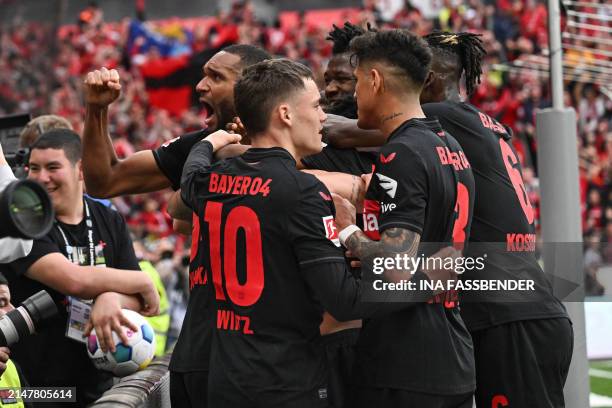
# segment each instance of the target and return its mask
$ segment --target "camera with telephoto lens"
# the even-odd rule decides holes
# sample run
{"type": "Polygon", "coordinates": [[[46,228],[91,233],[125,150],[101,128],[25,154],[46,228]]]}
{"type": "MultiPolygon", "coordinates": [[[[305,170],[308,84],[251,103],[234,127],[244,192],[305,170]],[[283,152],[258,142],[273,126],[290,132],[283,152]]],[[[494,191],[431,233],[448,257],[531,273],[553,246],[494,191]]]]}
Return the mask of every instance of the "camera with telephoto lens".
{"type": "Polygon", "coordinates": [[[47,234],[53,224],[54,214],[50,198],[44,188],[34,181],[24,180],[27,174],[26,167],[28,160],[28,151],[19,147],[19,136],[21,131],[30,119],[30,114],[19,114],[0,117],[0,142],[5,157],[14,174],[19,180],[10,182],[7,184],[5,180],[0,180],[0,238],[9,237],[29,239],[35,239],[40,238],[47,234]]]}
{"type": "Polygon", "coordinates": [[[3,189],[0,182],[0,238],[9,237],[28,239],[37,239],[46,235],[52,227],[54,219],[54,213],[51,201],[47,193],[43,187],[37,183],[31,180],[16,180],[9,183],[3,189]]]}
{"type": "Polygon", "coordinates": [[[15,309],[0,317],[0,346],[4,347],[13,345],[21,339],[34,333],[38,325],[44,320],[54,316],[58,313],[57,306],[49,294],[43,290],[26,299],[15,309]]]}

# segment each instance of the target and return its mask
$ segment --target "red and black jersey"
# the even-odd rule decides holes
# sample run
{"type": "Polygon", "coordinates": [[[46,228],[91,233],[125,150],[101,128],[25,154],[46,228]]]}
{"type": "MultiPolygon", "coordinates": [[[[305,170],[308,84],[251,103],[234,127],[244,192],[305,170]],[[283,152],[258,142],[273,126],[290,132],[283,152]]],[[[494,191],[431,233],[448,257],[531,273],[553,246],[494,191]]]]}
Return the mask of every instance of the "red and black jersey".
{"type": "Polygon", "coordinates": [[[287,151],[280,148],[260,149],[252,148],[241,156],[207,166],[206,150],[208,142],[196,146],[185,168],[182,186],[182,199],[198,214],[198,226],[203,243],[200,260],[205,274],[212,283],[209,287],[215,301],[212,357],[210,365],[210,377],[221,369],[224,378],[253,392],[263,392],[281,389],[288,391],[311,390],[326,382],[326,367],[323,354],[314,342],[318,337],[323,308],[314,298],[315,294],[304,272],[312,267],[321,268],[323,264],[339,264],[344,275],[348,277],[334,222],[334,210],[330,193],[314,176],[297,171],[295,161],[287,151]]]}
{"type": "MultiPolygon", "coordinates": [[[[429,255],[452,242],[454,229],[458,219],[455,209],[467,212],[464,233],[468,234],[471,216],[469,202],[473,189],[467,191],[467,205],[458,206],[459,175],[464,172],[463,178],[470,188],[471,171],[467,162],[462,160],[462,151],[447,140],[452,137],[443,134],[439,125],[434,121],[412,119],[405,122],[393,132],[377,157],[374,174],[367,192],[363,219],[364,231],[370,238],[378,240],[381,233],[390,228],[408,229],[420,234],[423,245],[419,247],[419,254],[429,255]]],[[[364,323],[356,351],[354,382],[360,385],[395,388],[424,393],[454,395],[471,392],[475,387],[473,349],[470,336],[462,321],[455,303],[440,297],[428,303],[419,303],[405,310],[392,313],[384,317],[368,319],[364,323]]]]}
{"type": "MultiPolygon", "coordinates": [[[[173,350],[170,366],[171,371],[184,372],[198,370],[208,370],[212,337],[211,330],[214,324],[212,313],[205,312],[211,307],[212,300],[206,287],[207,278],[199,260],[199,249],[202,244],[198,231],[193,230],[189,271],[189,282],[190,294],[187,308],[179,338],[173,350]]],[[[208,135],[209,131],[205,129],[188,133],[165,143],[153,152],[158,167],[171,183],[173,189],[177,190],[180,186],[181,174],[186,160],[193,145],[208,135]]]]}
{"type": "Polygon", "coordinates": [[[513,321],[567,316],[563,305],[554,297],[550,284],[535,258],[536,240],[534,224],[535,215],[523,183],[520,162],[511,142],[511,134],[504,126],[468,103],[447,102],[424,104],[423,109],[427,116],[439,120],[443,128],[455,137],[463,149],[473,169],[478,199],[475,203],[468,256],[479,257],[486,251],[489,257],[482,271],[474,270],[464,275],[462,279],[530,279],[534,281],[535,291],[517,291],[512,294],[512,302],[499,302],[499,293],[462,292],[462,316],[471,331],[482,329],[513,321]]]}

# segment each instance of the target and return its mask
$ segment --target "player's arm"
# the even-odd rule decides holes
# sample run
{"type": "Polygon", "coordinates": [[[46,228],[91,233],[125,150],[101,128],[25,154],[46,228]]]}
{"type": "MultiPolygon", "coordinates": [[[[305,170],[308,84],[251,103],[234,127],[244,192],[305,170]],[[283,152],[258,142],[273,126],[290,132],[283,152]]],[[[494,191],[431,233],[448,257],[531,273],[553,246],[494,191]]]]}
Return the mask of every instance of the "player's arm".
{"type": "Polygon", "coordinates": [[[150,150],[138,152],[124,160],[119,160],[116,155],[108,131],[108,106],[119,97],[121,88],[118,71],[103,69],[89,72],[84,83],[86,109],[83,138],[83,168],[84,178],[88,193],[94,196],[107,198],[125,194],[141,193],[155,191],[170,186],[170,182],[160,170],[150,150]]]}
{"type": "Polygon", "coordinates": [[[328,114],[327,119],[323,125],[323,132],[328,143],[333,146],[340,148],[378,147],[383,145],[386,141],[386,137],[378,130],[365,130],[358,127],[356,119],[351,119],[336,115],[328,114]]]}
{"type": "Polygon", "coordinates": [[[184,203],[181,197],[181,189],[172,194],[168,201],[167,210],[168,214],[175,220],[186,222],[191,222],[192,216],[193,211],[184,203]]]}
{"type": "Polygon", "coordinates": [[[196,206],[192,199],[195,199],[195,190],[197,186],[199,177],[207,174],[212,162],[214,153],[223,147],[229,144],[238,143],[242,137],[238,134],[231,134],[223,130],[218,130],[193,146],[184,165],[181,180],[181,197],[184,205],[192,209],[196,206]]]}
{"type": "Polygon", "coordinates": [[[85,299],[91,299],[105,292],[115,292],[130,295],[137,295],[142,296],[145,305],[144,312],[148,314],[157,314],[159,307],[159,296],[153,283],[146,273],[141,271],[130,271],[104,267],[86,266],[79,266],[72,263],[59,252],[53,252],[45,255],[34,262],[27,270],[25,275],[31,279],[35,280],[61,293],[85,299]]]}
{"type": "Polygon", "coordinates": [[[362,205],[366,190],[366,183],[364,179],[350,174],[338,172],[330,172],[322,170],[300,170],[313,175],[326,186],[331,193],[337,194],[350,201],[354,205],[359,208],[362,205]]]}
{"type": "Polygon", "coordinates": [[[218,160],[239,156],[246,152],[252,146],[241,144],[231,144],[221,148],[215,153],[214,157],[218,160]]]}

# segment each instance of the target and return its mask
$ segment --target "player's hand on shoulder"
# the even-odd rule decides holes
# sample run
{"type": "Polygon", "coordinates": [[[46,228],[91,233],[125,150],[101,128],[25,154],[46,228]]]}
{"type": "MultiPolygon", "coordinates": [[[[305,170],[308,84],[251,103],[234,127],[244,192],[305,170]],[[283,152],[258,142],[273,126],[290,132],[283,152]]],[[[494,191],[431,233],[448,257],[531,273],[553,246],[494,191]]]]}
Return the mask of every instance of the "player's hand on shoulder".
{"type": "Polygon", "coordinates": [[[101,69],[92,71],[87,74],[84,83],[84,96],[86,104],[99,107],[106,107],[119,97],[121,88],[120,79],[118,71],[114,69],[109,70],[103,66],[101,69]]]}
{"type": "Polygon", "coordinates": [[[107,292],[99,295],[96,299],[91,312],[90,319],[84,331],[84,336],[88,336],[94,328],[101,348],[105,352],[109,350],[115,352],[115,343],[113,339],[112,332],[114,331],[124,344],[128,345],[128,339],[123,327],[126,327],[133,331],[139,330],[130,320],[126,318],[122,312],[122,306],[119,293],[107,292]]]}
{"type": "Polygon", "coordinates": [[[356,210],[354,205],[348,200],[337,194],[332,193],[333,200],[336,211],[336,215],[335,219],[336,225],[339,231],[343,229],[349,225],[355,224],[356,220],[356,210]]]}
{"type": "Polygon", "coordinates": [[[215,152],[226,145],[231,144],[237,143],[241,140],[241,136],[238,134],[228,132],[224,130],[217,130],[206,137],[204,140],[208,141],[212,144],[213,148],[213,152],[215,152]]]}

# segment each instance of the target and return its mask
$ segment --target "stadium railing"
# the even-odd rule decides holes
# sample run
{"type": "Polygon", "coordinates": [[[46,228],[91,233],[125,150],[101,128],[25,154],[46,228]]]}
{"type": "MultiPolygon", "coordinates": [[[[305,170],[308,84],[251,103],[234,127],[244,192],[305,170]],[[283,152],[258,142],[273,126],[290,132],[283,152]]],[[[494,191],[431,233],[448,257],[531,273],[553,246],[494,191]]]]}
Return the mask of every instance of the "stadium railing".
{"type": "Polygon", "coordinates": [[[171,354],[165,356],[154,360],[148,367],[129,376],[121,378],[117,384],[107,391],[95,402],[88,407],[103,408],[166,408],[170,407],[169,378],[168,366],[171,354]]]}

